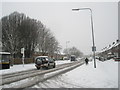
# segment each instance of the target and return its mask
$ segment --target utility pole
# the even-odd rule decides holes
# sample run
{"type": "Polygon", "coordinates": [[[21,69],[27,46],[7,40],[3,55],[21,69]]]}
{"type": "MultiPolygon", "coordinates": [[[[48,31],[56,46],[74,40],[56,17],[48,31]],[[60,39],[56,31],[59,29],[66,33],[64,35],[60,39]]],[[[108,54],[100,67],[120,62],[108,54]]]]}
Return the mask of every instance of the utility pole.
{"type": "Polygon", "coordinates": [[[67,58],[69,57],[68,54],[68,49],[67,44],[71,41],[66,41],[66,46],[67,58]]]}

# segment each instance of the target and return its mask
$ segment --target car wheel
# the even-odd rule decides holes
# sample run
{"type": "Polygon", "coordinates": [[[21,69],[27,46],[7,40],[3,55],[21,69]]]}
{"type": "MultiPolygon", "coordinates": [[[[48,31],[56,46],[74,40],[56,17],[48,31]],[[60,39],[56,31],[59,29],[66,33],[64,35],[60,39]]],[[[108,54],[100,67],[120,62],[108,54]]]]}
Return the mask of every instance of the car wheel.
{"type": "Polygon", "coordinates": [[[56,67],[55,62],[53,68],[55,68],[56,67]]]}
{"type": "Polygon", "coordinates": [[[8,66],[8,69],[10,69],[10,63],[8,66]]]}
{"type": "Polygon", "coordinates": [[[48,69],[50,68],[50,64],[47,64],[49,65],[45,68],[48,69]]]}
{"type": "Polygon", "coordinates": [[[49,64],[44,68],[49,69],[50,65],[49,64]]]}
{"type": "Polygon", "coordinates": [[[38,71],[40,68],[41,67],[37,67],[38,71]]]}

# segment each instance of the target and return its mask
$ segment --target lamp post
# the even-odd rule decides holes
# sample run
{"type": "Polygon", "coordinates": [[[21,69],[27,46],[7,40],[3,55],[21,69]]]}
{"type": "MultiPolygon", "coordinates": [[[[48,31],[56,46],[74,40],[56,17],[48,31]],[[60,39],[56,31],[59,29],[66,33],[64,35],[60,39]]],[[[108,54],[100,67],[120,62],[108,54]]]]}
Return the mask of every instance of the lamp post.
{"type": "Polygon", "coordinates": [[[70,41],[66,41],[66,50],[67,48],[67,44],[71,42],[70,41]]]}
{"type": "Polygon", "coordinates": [[[67,57],[68,59],[68,49],[67,44],[71,42],[70,41],[66,41],[66,45],[67,57]]]}
{"type": "Polygon", "coordinates": [[[89,10],[91,12],[91,16],[90,19],[91,17],[91,22],[92,34],[93,45],[92,48],[94,61],[94,68],[96,68],[95,53],[96,49],[95,44],[94,37],[93,24],[92,9],[90,8],[75,8],[77,9],[72,9],[72,11],[87,10],[89,10]]]}

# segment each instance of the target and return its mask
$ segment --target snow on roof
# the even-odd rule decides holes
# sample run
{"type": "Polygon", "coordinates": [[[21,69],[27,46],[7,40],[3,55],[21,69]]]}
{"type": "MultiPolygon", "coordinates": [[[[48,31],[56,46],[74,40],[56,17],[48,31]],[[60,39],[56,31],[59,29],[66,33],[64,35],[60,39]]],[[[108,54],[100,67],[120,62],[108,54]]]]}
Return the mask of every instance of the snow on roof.
{"type": "Polygon", "coordinates": [[[114,47],[118,46],[120,43],[120,42],[113,44],[105,48],[100,52],[102,52],[112,49],[114,47]]]}
{"type": "Polygon", "coordinates": [[[8,52],[0,52],[0,54],[11,54],[8,52]]]}
{"type": "Polygon", "coordinates": [[[114,47],[118,46],[120,43],[120,41],[114,45],[114,47]]]}

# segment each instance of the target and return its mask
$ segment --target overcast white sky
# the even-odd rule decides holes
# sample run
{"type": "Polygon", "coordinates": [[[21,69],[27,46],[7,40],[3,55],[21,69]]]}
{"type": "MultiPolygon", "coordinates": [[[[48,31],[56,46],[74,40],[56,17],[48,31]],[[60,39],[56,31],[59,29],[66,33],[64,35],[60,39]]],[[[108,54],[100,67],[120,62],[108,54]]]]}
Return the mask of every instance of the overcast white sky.
{"type": "Polygon", "coordinates": [[[90,11],[86,10],[81,11],[77,12],[73,12],[72,9],[73,8],[83,8],[88,7],[92,9],[93,11],[93,16],[95,40],[95,44],[97,48],[97,51],[99,51],[103,48],[111,44],[118,39],[118,3],[116,2],[9,2],[6,2],[2,3],[2,16],[8,15],[13,12],[16,11],[23,13],[27,15],[32,18],[39,20],[47,27],[51,29],[51,30],[54,34],[62,47],[64,49],[66,48],[66,41],[71,41],[67,45],[69,47],[75,46],[85,54],[89,54],[93,51],[91,50],[92,44],[92,38],[90,18],[90,11]]]}

